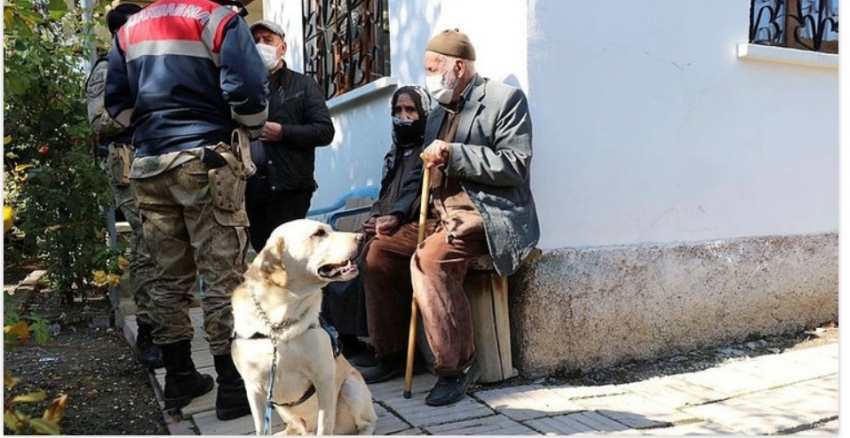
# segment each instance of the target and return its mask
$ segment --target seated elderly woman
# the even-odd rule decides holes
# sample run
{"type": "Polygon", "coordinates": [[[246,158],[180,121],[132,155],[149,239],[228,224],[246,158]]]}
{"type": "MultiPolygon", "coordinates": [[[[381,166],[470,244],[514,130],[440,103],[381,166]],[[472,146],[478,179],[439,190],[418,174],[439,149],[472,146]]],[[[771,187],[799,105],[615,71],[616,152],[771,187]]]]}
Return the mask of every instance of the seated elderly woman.
{"type": "MultiPolygon", "coordinates": [[[[370,240],[378,233],[391,234],[401,226],[417,220],[419,212],[419,190],[400,197],[401,187],[408,173],[421,171],[422,162],[419,156],[423,145],[424,131],[431,104],[430,95],[421,87],[413,85],[400,87],[391,97],[392,134],[393,144],[384,159],[379,199],[373,204],[369,217],[360,227],[370,240]]],[[[331,283],[324,290],[322,317],[338,331],[344,355],[356,366],[375,366],[373,350],[357,338],[368,336],[362,275],[348,282],[331,283]]]]}

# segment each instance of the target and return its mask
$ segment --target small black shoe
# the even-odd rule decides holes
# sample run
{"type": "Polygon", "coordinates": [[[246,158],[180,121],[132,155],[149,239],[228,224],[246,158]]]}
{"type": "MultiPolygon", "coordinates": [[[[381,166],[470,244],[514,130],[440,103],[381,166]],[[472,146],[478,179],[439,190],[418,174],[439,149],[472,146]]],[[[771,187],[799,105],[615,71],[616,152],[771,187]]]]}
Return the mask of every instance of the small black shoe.
{"type": "Polygon", "coordinates": [[[470,384],[476,381],[480,377],[480,372],[476,363],[474,363],[463,373],[449,377],[440,377],[438,381],[432,389],[426,399],[426,404],[432,406],[442,406],[451,404],[460,400],[465,396],[470,384]]]}
{"type": "Polygon", "coordinates": [[[355,366],[365,368],[377,366],[378,362],[377,358],[375,355],[374,350],[369,349],[361,352],[358,354],[350,358],[350,362],[355,366]]]}
{"type": "Polygon", "coordinates": [[[402,375],[405,373],[405,362],[391,361],[377,360],[377,365],[361,370],[361,373],[364,379],[367,384],[378,383],[389,380],[394,377],[402,375]]]}
{"type": "Polygon", "coordinates": [[[346,334],[339,334],[338,338],[341,345],[341,351],[343,355],[347,358],[352,357],[362,352],[366,347],[366,343],[360,341],[356,335],[346,334]]]}

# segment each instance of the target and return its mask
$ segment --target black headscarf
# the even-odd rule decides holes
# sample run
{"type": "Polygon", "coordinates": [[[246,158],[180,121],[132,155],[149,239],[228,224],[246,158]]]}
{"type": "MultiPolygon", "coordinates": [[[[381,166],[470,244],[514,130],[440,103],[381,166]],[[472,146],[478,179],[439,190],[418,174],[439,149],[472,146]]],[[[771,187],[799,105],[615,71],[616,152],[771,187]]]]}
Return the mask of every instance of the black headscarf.
{"type": "Polygon", "coordinates": [[[393,109],[397,102],[399,96],[403,94],[409,96],[413,102],[419,115],[419,119],[415,121],[408,121],[393,117],[393,129],[392,134],[394,146],[404,148],[412,146],[421,146],[423,141],[426,122],[431,109],[431,98],[428,92],[422,87],[415,85],[401,87],[395,91],[391,99],[390,111],[392,116],[393,109]]]}

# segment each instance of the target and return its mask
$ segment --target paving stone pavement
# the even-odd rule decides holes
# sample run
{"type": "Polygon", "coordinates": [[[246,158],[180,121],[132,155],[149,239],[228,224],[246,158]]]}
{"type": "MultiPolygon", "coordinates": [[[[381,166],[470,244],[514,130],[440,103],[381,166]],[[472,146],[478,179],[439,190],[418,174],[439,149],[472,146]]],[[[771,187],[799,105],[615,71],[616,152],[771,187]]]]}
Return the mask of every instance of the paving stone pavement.
{"type": "MultiPolygon", "coordinates": [[[[370,386],[378,418],[377,435],[671,435],[761,435],[766,434],[837,435],[839,431],[839,344],[836,340],[825,345],[776,354],[727,361],[705,370],[659,377],[621,385],[579,386],[531,384],[497,388],[481,387],[449,407],[428,407],[423,401],[437,377],[425,372],[415,375],[410,399],[403,398],[403,377],[370,386]]],[[[224,422],[217,420],[214,410],[216,390],[194,400],[179,413],[163,412],[171,435],[242,435],[255,433],[250,416],[224,422]]],[[[202,328],[201,308],[193,308],[190,313],[196,333],[193,343],[193,359],[200,372],[216,375],[202,328]]],[[[150,375],[161,406],[164,369],[150,375]]],[[[124,318],[129,341],[135,339],[135,316],[124,318]]],[[[275,416],[273,432],[280,432],[285,426],[275,416]]]]}

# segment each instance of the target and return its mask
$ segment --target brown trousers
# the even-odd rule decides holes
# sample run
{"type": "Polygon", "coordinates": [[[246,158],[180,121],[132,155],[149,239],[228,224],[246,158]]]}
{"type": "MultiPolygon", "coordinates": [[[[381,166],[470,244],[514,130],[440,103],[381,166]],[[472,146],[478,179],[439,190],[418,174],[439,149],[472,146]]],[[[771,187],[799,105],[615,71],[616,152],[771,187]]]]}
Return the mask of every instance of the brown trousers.
{"type": "Polygon", "coordinates": [[[411,308],[411,296],[416,298],[426,336],[435,357],[435,372],[443,377],[458,374],[473,360],[475,351],[470,303],[462,285],[471,261],[489,252],[483,232],[455,239],[450,243],[446,243],[446,230],[433,219],[427,222],[426,238],[417,249],[418,223],[405,224],[391,236],[377,236],[368,245],[364,258],[363,278],[366,298],[368,329],[378,357],[384,359],[400,359],[406,356],[411,308]]]}

